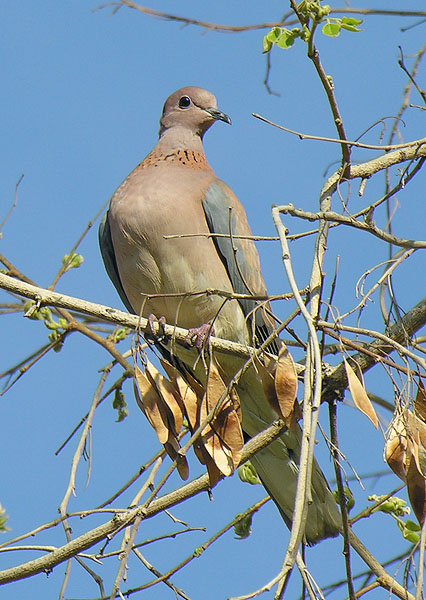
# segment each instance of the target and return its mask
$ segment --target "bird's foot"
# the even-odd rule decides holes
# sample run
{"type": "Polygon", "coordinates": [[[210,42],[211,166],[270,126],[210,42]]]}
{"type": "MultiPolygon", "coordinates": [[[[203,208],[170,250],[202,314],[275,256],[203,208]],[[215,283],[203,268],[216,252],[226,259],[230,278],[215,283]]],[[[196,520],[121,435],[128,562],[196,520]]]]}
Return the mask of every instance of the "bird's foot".
{"type": "Polygon", "coordinates": [[[152,335],[157,341],[161,341],[161,339],[165,337],[165,333],[164,326],[166,324],[166,320],[164,316],[161,316],[159,319],[152,313],[148,315],[148,323],[149,329],[152,335]]]}
{"type": "Polygon", "coordinates": [[[195,345],[200,352],[205,346],[210,336],[215,334],[213,325],[207,323],[198,327],[189,329],[185,341],[189,344],[195,345]]]}

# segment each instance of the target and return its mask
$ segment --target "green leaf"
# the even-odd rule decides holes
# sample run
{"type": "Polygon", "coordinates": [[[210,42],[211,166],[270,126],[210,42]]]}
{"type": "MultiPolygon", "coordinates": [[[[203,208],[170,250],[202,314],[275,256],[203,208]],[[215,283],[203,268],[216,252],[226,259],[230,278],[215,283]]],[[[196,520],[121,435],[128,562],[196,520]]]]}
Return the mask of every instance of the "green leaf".
{"type": "Polygon", "coordinates": [[[342,23],[341,25],[342,29],[344,29],[348,31],[355,32],[361,32],[362,30],[353,26],[342,23]]]}
{"type": "Polygon", "coordinates": [[[420,538],[418,534],[405,530],[403,530],[403,538],[412,543],[416,543],[418,542],[420,538]]]}
{"type": "Polygon", "coordinates": [[[127,417],[129,413],[123,392],[119,389],[116,389],[112,405],[114,409],[118,411],[118,417],[116,422],[121,422],[127,417]]]}
{"type": "Polygon", "coordinates": [[[283,49],[287,49],[291,47],[293,45],[295,37],[293,33],[292,32],[287,30],[283,30],[283,31],[276,42],[277,46],[278,46],[283,49]]]}
{"type": "Polygon", "coordinates": [[[52,315],[51,311],[49,307],[41,307],[39,311],[42,318],[46,320],[51,321],[52,319],[52,315]]]}
{"type": "Polygon", "coordinates": [[[285,28],[275,27],[264,36],[263,41],[263,53],[269,52],[273,44],[275,44],[281,48],[286,49],[290,48],[293,44],[295,39],[301,35],[301,32],[299,28],[293,28],[291,31],[285,28]]]}
{"type": "Polygon", "coordinates": [[[398,525],[402,533],[404,539],[412,543],[416,543],[419,541],[420,537],[417,532],[421,531],[421,529],[415,522],[408,520],[406,521],[408,522],[398,521],[398,525]]]}
{"type": "Polygon", "coordinates": [[[126,338],[126,336],[130,333],[130,329],[125,327],[119,327],[114,333],[112,337],[112,339],[113,343],[117,343],[122,340],[126,338]]]}
{"type": "Polygon", "coordinates": [[[267,36],[264,36],[263,41],[263,53],[267,53],[268,52],[271,50],[273,44],[267,38],[267,36]]]}
{"type": "Polygon", "coordinates": [[[355,26],[359,25],[363,23],[363,19],[357,19],[349,17],[342,17],[341,20],[342,25],[345,24],[351,26],[355,26]]]}
{"type": "Polygon", "coordinates": [[[302,0],[297,6],[299,13],[302,13],[306,15],[310,8],[308,5],[308,4],[307,0],[302,0]]]}
{"type": "Polygon", "coordinates": [[[407,520],[405,523],[405,528],[408,530],[416,532],[420,532],[421,530],[421,528],[418,523],[415,522],[410,520],[407,520]]]}
{"type": "Polygon", "coordinates": [[[272,45],[276,43],[277,40],[281,34],[281,30],[282,31],[280,27],[274,27],[264,36],[263,41],[263,53],[265,53],[269,52],[272,47],[272,45]]]}
{"type": "Polygon", "coordinates": [[[249,460],[245,462],[245,463],[238,468],[238,475],[241,481],[248,483],[252,485],[261,484],[261,482],[254,467],[249,460]]]}
{"type": "Polygon", "coordinates": [[[326,17],[327,17],[331,11],[331,7],[328,5],[321,6],[323,7],[318,6],[317,11],[317,19],[319,20],[323,20],[325,16],[326,17]]]}
{"type": "Polygon", "coordinates": [[[54,331],[61,327],[58,323],[51,319],[49,320],[46,318],[44,321],[45,326],[49,329],[54,331]]]}
{"type": "MultiPolygon", "coordinates": [[[[251,535],[252,529],[251,531],[252,520],[253,514],[252,513],[238,521],[234,526],[234,532],[238,539],[245,539],[251,535]]],[[[241,515],[237,513],[236,518],[237,518],[241,515]]]]}
{"type": "Polygon", "coordinates": [[[339,23],[334,23],[328,22],[323,26],[322,31],[322,33],[327,36],[332,37],[337,37],[340,33],[341,28],[341,24],[339,23]]]}
{"type": "Polygon", "coordinates": [[[8,519],[8,517],[4,508],[3,508],[0,503],[0,532],[4,532],[9,531],[9,528],[5,526],[8,519]]]}
{"type": "Polygon", "coordinates": [[[408,520],[405,522],[398,518],[397,524],[403,536],[403,538],[412,543],[417,543],[421,537],[415,532],[421,530],[417,524],[412,521],[408,520]]]}
{"type": "MultiPolygon", "coordinates": [[[[348,512],[352,509],[355,504],[355,500],[351,491],[347,486],[343,486],[343,491],[346,502],[346,507],[348,512]]],[[[333,495],[337,503],[339,503],[339,496],[338,491],[337,489],[333,491],[333,495]]]]}
{"type": "Polygon", "coordinates": [[[53,347],[54,352],[60,352],[64,344],[64,341],[59,339],[61,335],[56,331],[58,330],[53,330],[48,336],[48,338],[51,343],[56,343],[53,347]]]}
{"type": "Polygon", "coordinates": [[[282,29],[279,27],[274,27],[265,37],[267,40],[273,43],[276,43],[277,40],[280,36],[282,32],[282,29]]]}

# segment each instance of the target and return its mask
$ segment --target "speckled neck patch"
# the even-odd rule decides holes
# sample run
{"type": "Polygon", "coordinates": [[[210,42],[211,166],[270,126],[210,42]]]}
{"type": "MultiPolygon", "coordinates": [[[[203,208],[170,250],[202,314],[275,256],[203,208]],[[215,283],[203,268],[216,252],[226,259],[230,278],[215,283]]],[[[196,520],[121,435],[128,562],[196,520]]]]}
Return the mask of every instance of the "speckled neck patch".
{"type": "Polygon", "coordinates": [[[143,169],[149,167],[154,167],[159,166],[163,163],[174,164],[179,165],[193,169],[211,169],[204,154],[190,149],[180,149],[166,154],[164,154],[154,150],[138,165],[137,169],[143,169]]]}

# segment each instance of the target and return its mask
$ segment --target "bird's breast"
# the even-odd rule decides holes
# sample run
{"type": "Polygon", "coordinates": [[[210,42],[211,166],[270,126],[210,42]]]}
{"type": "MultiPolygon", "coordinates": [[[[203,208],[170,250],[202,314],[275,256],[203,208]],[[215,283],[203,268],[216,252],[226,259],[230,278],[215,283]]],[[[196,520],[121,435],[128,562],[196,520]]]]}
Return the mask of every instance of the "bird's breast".
{"type": "Polygon", "coordinates": [[[238,301],[228,299],[233,290],[227,272],[210,235],[202,204],[202,197],[211,182],[210,172],[197,179],[197,187],[185,168],[164,169],[160,167],[157,178],[152,170],[146,171],[137,168],[118,189],[111,201],[109,215],[112,238],[121,282],[128,298],[135,312],[147,316],[152,313],[158,317],[164,316],[167,322],[186,328],[195,327],[214,320],[217,333],[231,339],[235,337],[235,329],[246,329],[244,317],[238,301]]]}

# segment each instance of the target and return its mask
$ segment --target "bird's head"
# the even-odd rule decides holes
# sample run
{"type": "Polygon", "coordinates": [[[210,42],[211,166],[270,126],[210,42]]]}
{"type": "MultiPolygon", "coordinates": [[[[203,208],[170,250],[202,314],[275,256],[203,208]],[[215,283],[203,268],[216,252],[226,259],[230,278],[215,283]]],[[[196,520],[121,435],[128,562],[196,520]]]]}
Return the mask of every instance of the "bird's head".
{"type": "Polygon", "coordinates": [[[213,123],[218,120],[231,124],[230,117],[218,109],[215,96],[207,90],[201,88],[189,86],[180,89],[172,94],[165,102],[162,115],[160,122],[160,138],[164,132],[173,128],[181,129],[185,129],[202,138],[204,134],[213,123]]]}

